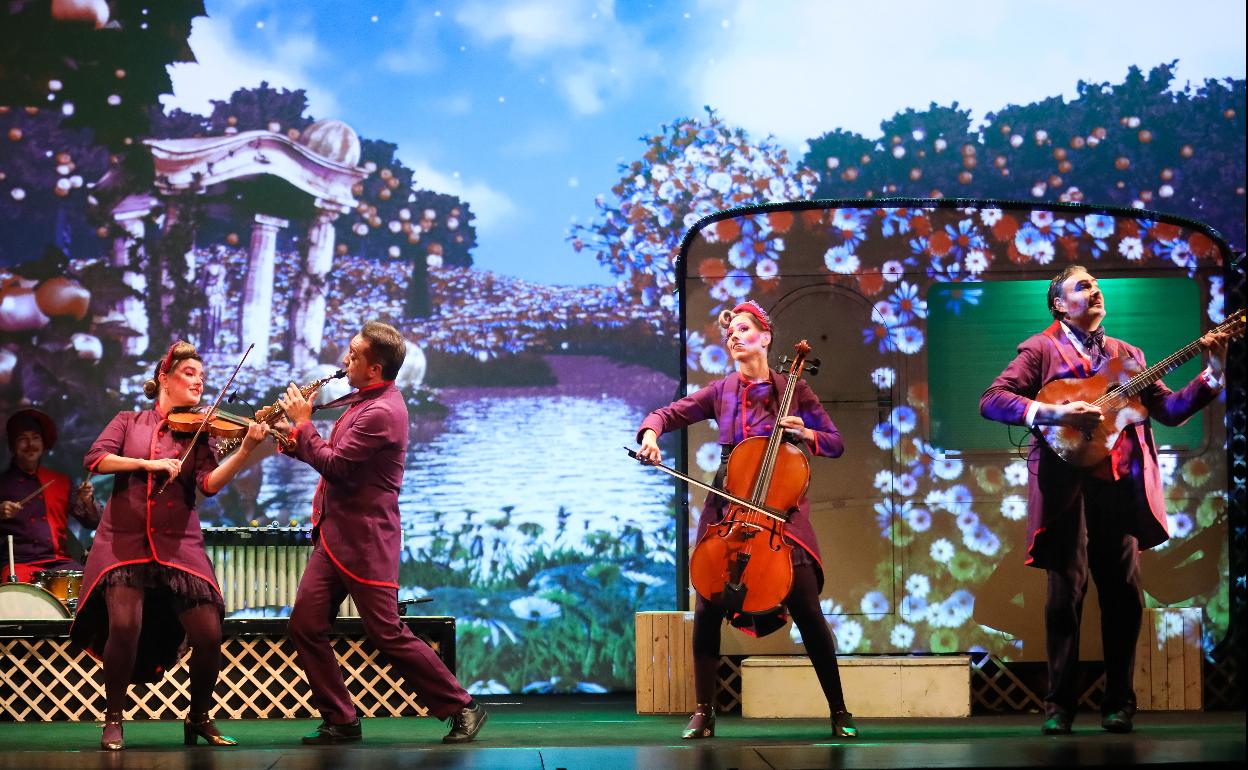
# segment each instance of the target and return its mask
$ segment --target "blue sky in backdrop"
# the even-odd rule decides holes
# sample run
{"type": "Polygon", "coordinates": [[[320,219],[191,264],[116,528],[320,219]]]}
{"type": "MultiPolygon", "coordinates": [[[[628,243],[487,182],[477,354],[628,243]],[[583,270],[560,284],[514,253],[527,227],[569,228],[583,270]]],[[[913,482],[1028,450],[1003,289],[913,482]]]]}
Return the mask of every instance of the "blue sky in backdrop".
{"type": "Polygon", "coordinates": [[[978,117],[1003,106],[1074,94],[1077,81],[1120,82],[1131,64],[1146,69],[1178,58],[1178,84],[1245,75],[1245,5],[1242,0],[1190,0],[1181,5],[1153,0],[1107,3],[895,0],[887,3],[753,1],[617,2],[586,0],[377,0],[206,0],[208,17],[196,20],[190,42],[199,62],[171,67],[175,92],[165,105],[206,113],[210,102],[266,79],[272,86],[307,90],[312,116],[342,118],[364,136],[394,142],[422,186],[462,197],[478,216],[477,267],[532,280],[563,284],[610,283],[613,278],[587,254],[576,254],[563,238],[569,223],[593,218],[593,200],[619,180],[618,163],[636,159],[643,150],[638,138],[679,117],[694,116],[707,104],[756,139],[771,133],[800,160],[806,140],[838,127],[878,138],[880,122],[907,108],[956,102],[978,117]]]}

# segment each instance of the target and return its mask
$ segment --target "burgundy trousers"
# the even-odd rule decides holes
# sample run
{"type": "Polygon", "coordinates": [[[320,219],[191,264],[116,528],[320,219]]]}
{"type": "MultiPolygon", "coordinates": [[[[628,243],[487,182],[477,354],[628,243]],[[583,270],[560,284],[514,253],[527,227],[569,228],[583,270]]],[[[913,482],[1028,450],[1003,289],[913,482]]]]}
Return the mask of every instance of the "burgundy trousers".
{"type": "Polygon", "coordinates": [[[430,646],[415,636],[399,618],[396,589],[361,583],[343,575],[319,543],[314,549],[299,585],[289,624],[289,633],[296,647],[299,663],[306,673],[312,692],[312,703],[327,723],[342,724],[351,722],[358,716],[336,658],[330,638],[331,627],[342,601],[349,595],[358,609],[367,637],[432,714],[443,720],[466,706],[472,699],[430,646]]]}

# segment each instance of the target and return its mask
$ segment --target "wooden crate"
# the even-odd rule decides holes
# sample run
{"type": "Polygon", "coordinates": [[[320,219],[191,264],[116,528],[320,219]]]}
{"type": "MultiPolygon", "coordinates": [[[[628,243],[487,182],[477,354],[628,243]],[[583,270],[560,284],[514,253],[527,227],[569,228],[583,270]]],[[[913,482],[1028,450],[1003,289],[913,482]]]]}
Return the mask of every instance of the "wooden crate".
{"type": "MultiPolygon", "coordinates": [[[[876,655],[872,656],[839,656],[838,663],[846,703],[850,711],[861,717],[968,717],[971,711],[971,660],[969,655],[876,655]]],[[[810,661],[806,656],[751,656],[742,663],[742,715],[747,718],[825,718],[830,716],[828,704],[810,661]]]]}
{"type": "Polygon", "coordinates": [[[1201,710],[1203,706],[1203,681],[1201,644],[1203,624],[1203,609],[1198,607],[1145,609],[1140,635],[1137,640],[1134,683],[1138,710],[1201,710]]]}
{"type": "Polygon", "coordinates": [[[693,612],[640,612],[635,615],[636,651],[636,709],[638,714],[690,714],[695,709],[692,644],[693,612]]]}

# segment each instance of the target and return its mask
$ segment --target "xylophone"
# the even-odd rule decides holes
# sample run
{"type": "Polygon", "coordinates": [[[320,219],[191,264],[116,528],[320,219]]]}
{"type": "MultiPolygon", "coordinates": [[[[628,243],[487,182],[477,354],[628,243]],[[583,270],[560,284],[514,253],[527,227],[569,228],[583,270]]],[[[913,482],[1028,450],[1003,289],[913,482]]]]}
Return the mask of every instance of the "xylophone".
{"type": "MultiPolygon", "coordinates": [[[[206,548],[224,597],[227,616],[248,611],[260,611],[266,614],[287,615],[294,602],[298,585],[312,551],[311,530],[293,527],[204,527],[203,531],[206,548]]],[[[358,617],[358,611],[349,596],[340,608],[339,617],[358,617]]]]}

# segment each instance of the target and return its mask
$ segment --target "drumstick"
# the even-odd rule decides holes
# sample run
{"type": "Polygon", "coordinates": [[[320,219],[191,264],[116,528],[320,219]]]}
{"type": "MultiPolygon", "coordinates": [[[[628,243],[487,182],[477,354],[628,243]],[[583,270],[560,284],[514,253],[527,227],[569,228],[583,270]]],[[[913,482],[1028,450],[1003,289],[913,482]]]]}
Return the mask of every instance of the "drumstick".
{"type": "Polygon", "coordinates": [[[16,574],[15,567],[13,536],[8,534],[7,538],[9,567],[9,575],[8,582],[13,583],[19,582],[16,574]]]}
{"type": "Polygon", "coordinates": [[[49,486],[53,483],[53,481],[49,481],[21,500],[17,502],[18,509],[37,496],[49,486]]]}

